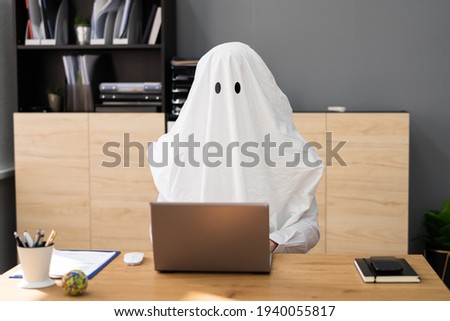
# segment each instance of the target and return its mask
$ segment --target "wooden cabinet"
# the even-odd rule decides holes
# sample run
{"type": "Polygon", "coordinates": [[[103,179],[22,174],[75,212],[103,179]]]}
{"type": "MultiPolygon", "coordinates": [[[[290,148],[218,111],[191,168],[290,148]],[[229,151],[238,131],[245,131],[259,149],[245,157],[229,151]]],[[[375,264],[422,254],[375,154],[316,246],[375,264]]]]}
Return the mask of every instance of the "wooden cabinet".
{"type": "Polygon", "coordinates": [[[91,247],[90,238],[90,220],[89,155],[88,114],[74,114],[58,113],[50,114],[38,113],[34,114],[20,113],[14,113],[14,135],[16,182],[17,225],[18,231],[28,230],[33,233],[38,228],[44,228],[48,235],[54,227],[58,232],[58,246],[65,248],[76,248],[87,249],[91,247]]]}
{"type": "Polygon", "coordinates": [[[320,243],[310,252],[323,253],[369,253],[373,254],[408,253],[408,188],[409,166],[409,113],[295,113],[294,118],[297,128],[307,141],[319,143],[322,148],[318,149],[318,153],[326,165],[324,173],[316,194],[319,207],[319,220],[321,236],[320,243]]]}
{"type": "Polygon", "coordinates": [[[162,114],[122,114],[124,115],[96,113],[89,116],[90,158],[91,229],[91,247],[98,249],[134,249],[147,250],[151,249],[149,238],[149,202],[157,199],[158,193],[154,185],[149,167],[147,163],[147,144],[156,140],[164,133],[164,119],[162,114]],[[115,157],[108,156],[115,154],[115,157]]]}
{"type": "MultiPolygon", "coordinates": [[[[125,114],[91,113],[87,114],[63,113],[55,114],[16,113],[14,119],[18,230],[42,228],[49,230],[53,228],[59,229],[58,248],[82,248],[136,250],[149,250],[149,202],[156,199],[158,194],[153,182],[146,158],[146,145],[164,133],[164,117],[163,113],[125,114]]],[[[408,187],[409,165],[409,113],[295,113],[293,117],[298,130],[307,141],[314,142],[319,155],[326,165],[324,172],[316,193],[318,203],[321,240],[311,253],[334,253],[405,254],[408,250],[408,187]]]]}
{"type": "Polygon", "coordinates": [[[352,252],[377,253],[408,253],[408,189],[409,167],[409,113],[350,113],[348,114],[327,114],[327,131],[332,134],[333,146],[342,141],[347,141],[340,151],[341,158],[346,162],[346,166],[341,166],[335,162],[327,166],[327,230],[326,234],[327,242],[327,253],[348,253],[352,252]]]}
{"type": "Polygon", "coordinates": [[[147,143],[155,140],[164,133],[164,115],[160,113],[130,114],[60,113],[48,114],[32,113],[15,113],[14,118],[17,214],[17,225],[19,231],[41,228],[48,232],[54,227],[58,232],[57,247],[61,249],[90,249],[149,250],[149,202],[157,199],[157,192],[153,184],[151,174],[147,165],[146,150],[147,143]],[[114,166],[107,165],[114,162],[120,156],[120,161],[114,166]]]}

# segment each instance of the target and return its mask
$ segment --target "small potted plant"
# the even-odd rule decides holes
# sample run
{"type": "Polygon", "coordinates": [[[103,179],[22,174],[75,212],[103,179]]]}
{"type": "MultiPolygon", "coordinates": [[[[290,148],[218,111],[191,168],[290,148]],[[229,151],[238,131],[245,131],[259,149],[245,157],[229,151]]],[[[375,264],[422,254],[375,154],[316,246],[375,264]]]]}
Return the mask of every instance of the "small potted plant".
{"type": "Polygon", "coordinates": [[[425,249],[424,253],[427,260],[446,285],[450,288],[450,199],[443,202],[441,210],[429,210],[424,215],[423,223],[426,230],[426,234],[420,236],[416,239],[425,243],[425,249]]]}
{"type": "Polygon", "coordinates": [[[49,107],[52,112],[60,112],[62,108],[62,102],[63,92],[64,91],[59,88],[48,88],[47,91],[49,107]]]}
{"type": "Polygon", "coordinates": [[[82,45],[89,44],[90,42],[91,29],[90,26],[90,20],[88,19],[83,18],[80,14],[77,14],[74,19],[74,24],[76,35],[77,40],[77,44],[82,45]]]}

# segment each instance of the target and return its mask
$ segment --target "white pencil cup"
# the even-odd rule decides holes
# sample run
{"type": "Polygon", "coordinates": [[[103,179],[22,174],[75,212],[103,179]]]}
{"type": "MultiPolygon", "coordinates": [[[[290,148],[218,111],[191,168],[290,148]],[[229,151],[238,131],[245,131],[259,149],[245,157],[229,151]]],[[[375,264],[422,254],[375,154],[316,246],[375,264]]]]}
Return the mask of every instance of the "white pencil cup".
{"type": "Polygon", "coordinates": [[[22,288],[41,288],[50,286],[54,284],[53,280],[49,278],[49,274],[50,266],[54,245],[44,247],[33,247],[29,248],[23,247],[17,247],[18,254],[23,272],[23,280],[17,285],[22,288]]]}

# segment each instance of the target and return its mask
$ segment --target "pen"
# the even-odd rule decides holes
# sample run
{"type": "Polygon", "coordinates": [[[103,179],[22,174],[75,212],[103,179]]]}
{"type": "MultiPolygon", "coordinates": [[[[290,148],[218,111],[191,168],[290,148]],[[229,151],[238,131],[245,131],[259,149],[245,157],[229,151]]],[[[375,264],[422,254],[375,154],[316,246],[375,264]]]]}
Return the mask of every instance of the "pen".
{"type": "Polygon", "coordinates": [[[26,242],[28,247],[30,247],[30,248],[34,246],[34,243],[32,239],[30,234],[26,231],[24,231],[24,238],[26,242]]]}
{"type": "Polygon", "coordinates": [[[14,232],[14,236],[19,247],[25,247],[25,246],[21,239],[20,238],[19,234],[16,232],[14,232]]]}
{"type": "Polygon", "coordinates": [[[47,240],[45,244],[45,246],[48,246],[52,244],[55,238],[57,233],[56,230],[53,229],[50,234],[48,239],[47,240]]]}
{"type": "Polygon", "coordinates": [[[39,242],[40,240],[43,236],[43,231],[41,229],[37,229],[36,231],[35,238],[34,242],[36,247],[40,246],[39,245],[39,242]]]}
{"type": "Polygon", "coordinates": [[[44,239],[45,234],[43,230],[42,229],[41,237],[42,241],[41,239],[39,246],[41,247],[44,247],[46,242],[44,239]]]}

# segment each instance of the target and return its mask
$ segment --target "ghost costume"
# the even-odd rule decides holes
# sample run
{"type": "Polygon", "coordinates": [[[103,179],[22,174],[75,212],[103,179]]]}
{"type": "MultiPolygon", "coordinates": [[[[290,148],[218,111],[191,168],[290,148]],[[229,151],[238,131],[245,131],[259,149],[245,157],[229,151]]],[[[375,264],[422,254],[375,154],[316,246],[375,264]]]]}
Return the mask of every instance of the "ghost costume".
{"type": "Polygon", "coordinates": [[[152,175],[159,194],[158,201],[177,202],[237,202],[268,203],[270,215],[270,239],[279,244],[274,252],[306,252],[317,244],[319,237],[315,192],[323,171],[322,162],[297,131],[292,119],[292,109],[287,98],[277,85],[272,74],[258,54],[246,44],[235,42],[220,45],[212,49],[199,60],[191,89],[178,118],[171,130],[149,146],[148,157],[152,175]]]}

